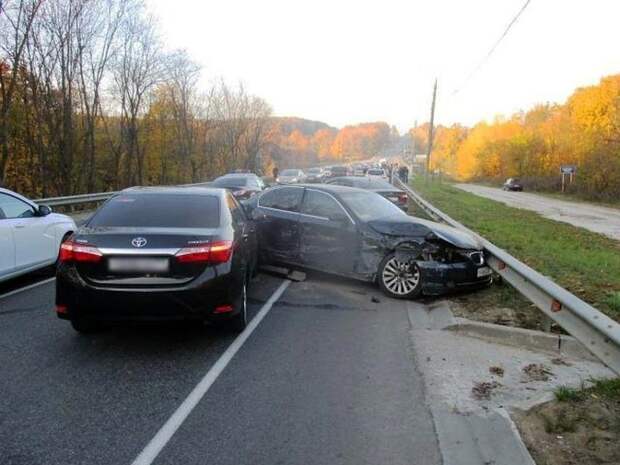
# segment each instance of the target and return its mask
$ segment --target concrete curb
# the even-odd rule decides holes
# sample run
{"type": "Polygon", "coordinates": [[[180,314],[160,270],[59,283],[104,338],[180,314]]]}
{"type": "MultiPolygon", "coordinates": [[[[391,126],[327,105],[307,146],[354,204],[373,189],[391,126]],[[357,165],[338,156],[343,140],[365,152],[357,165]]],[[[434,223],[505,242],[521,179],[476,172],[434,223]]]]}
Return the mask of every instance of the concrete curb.
{"type": "Polygon", "coordinates": [[[461,335],[472,337],[495,343],[551,353],[560,357],[564,356],[598,362],[599,360],[574,338],[568,335],[552,334],[526,329],[474,321],[460,318],[456,318],[454,324],[444,327],[445,330],[452,331],[461,335]]]}
{"type": "Polygon", "coordinates": [[[521,437],[516,426],[508,413],[503,408],[498,408],[485,413],[464,413],[442,410],[435,411],[433,415],[438,435],[443,465],[536,465],[521,437]]]}

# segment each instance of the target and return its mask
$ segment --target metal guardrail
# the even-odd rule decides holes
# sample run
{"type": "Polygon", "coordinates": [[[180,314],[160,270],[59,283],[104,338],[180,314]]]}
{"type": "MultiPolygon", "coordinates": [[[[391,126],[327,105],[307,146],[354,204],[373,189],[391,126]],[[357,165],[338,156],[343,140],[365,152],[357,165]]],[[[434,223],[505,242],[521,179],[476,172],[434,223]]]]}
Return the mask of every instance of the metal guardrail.
{"type": "MultiPolygon", "coordinates": [[[[542,312],[575,338],[617,374],[620,374],[620,324],[608,317],[598,310],[520,261],[436,208],[400,180],[396,179],[395,184],[404,190],[415,203],[431,217],[474,235],[482,244],[488,254],[488,264],[499,275],[539,308],[542,312]]],[[[561,335],[559,335],[559,344],[561,344],[561,335]]]]}
{"type": "MultiPolygon", "coordinates": [[[[108,192],[105,192],[89,194],[82,194],[70,196],[35,199],[34,202],[40,205],[57,206],[70,206],[82,204],[95,203],[107,200],[120,191],[112,191],[108,192]]],[[[184,184],[177,187],[188,187],[206,185],[210,183],[205,182],[204,183],[184,184]]]]}
{"type": "Polygon", "coordinates": [[[65,206],[83,204],[103,201],[108,199],[118,192],[113,191],[111,192],[106,192],[90,194],[83,194],[71,196],[36,199],[34,202],[40,205],[57,206],[65,206]]]}

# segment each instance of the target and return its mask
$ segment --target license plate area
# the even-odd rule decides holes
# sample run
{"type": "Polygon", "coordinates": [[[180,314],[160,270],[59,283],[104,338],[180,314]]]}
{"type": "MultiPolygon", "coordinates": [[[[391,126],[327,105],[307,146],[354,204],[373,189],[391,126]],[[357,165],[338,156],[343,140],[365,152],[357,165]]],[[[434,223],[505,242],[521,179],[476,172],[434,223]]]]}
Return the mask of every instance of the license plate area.
{"type": "Polygon", "coordinates": [[[108,272],[123,274],[148,273],[167,273],[170,269],[169,259],[162,257],[113,257],[108,259],[108,272]]]}
{"type": "Polygon", "coordinates": [[[490,276],[492,273],[492,269],[489,267],[484,266],[486,267],[477,268],[477,277],[480,278],[490,276]]]}

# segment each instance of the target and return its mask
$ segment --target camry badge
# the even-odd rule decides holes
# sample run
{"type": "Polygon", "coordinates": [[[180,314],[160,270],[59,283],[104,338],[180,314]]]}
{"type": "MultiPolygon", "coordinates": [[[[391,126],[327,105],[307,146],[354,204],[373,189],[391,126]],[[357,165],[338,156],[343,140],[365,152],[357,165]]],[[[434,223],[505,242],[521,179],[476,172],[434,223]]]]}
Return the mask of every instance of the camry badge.
{"type": "Polygon", "coordinates": [[[131,245],[137,248],[141,248],[145,246],[147,244],[147,240],[145,238],[141,237],[137,237],[133,239],[132,238],[131,245]]]}

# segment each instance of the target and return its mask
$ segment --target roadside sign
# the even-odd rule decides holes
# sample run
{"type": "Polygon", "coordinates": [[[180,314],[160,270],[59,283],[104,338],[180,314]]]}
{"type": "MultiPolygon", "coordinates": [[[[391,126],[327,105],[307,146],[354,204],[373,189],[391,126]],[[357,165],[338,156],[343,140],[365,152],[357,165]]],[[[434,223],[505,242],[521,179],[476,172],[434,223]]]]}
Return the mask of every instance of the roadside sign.
{"type": "Polygon", "coordinates": [[[568,174],[572,175],[576,173],[577,167],[576,165],[562,165],[561,164],[560,169],[561,174],[568,174]]]}

